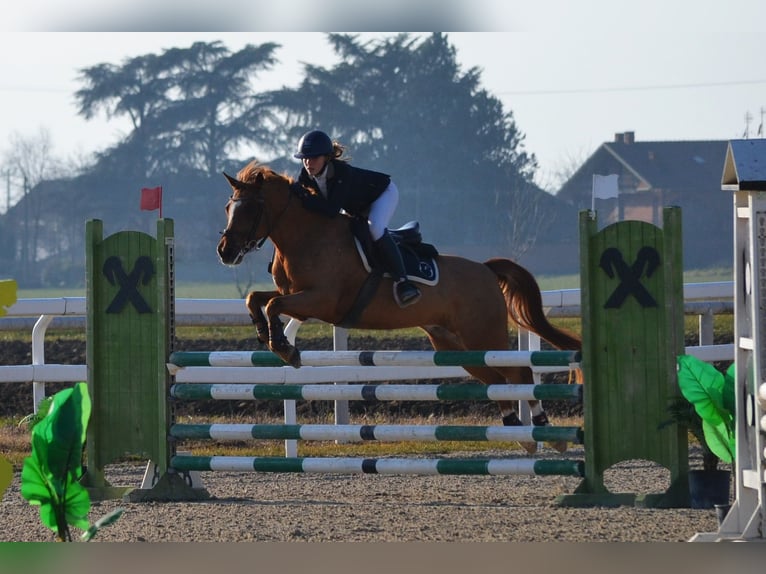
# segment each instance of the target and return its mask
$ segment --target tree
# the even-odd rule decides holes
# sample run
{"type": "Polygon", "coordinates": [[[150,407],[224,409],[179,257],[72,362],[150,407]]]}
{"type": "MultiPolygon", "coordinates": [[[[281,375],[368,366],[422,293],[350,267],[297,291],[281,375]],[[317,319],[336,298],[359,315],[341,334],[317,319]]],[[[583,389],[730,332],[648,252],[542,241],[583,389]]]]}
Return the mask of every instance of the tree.
{"type": "Polygon", "coordinates": [[[271,105],[285,118],[284,125],[290,141],[290,152],[302,132],[318,127],[348,146],[354,162],[392,173],[401,193],[400,211],[427,223],[426,228],[443,242],[455,241],[455,225],[473,215],[489,224],[478,231],[467,230],[459,237],[462,242],[486,242],[488,230],[495,230],[500,238],[513,195],[527,192],[537,166],[535,158],[523,149],[524,136],[518,129],[511,113],[504,110],[501,102],[480,87],[481,71],[476,67],[463,72],[457,62],[456,51],[445,34],[435,33],[420,39],[405,33],[362,44],[356,35],[330,33],[327,37],[341,61],[331,68],[305,65],[305,79],[298,87],[279,90],[269,95],[271,105]]]}
{"type": "Polygon", "coordinates": [[[63,170],[59,162],[53,157],[50,133],[46,129],[41,127],[36,136],[25,137],[17,132],[12,133],[10,139],[10,148],[4,160],[8,176],[9,196],[11,187],[17,188],[15,195],[16,201],[22,205],[21,217],[17,219],[15,244],[10,247],[19,265],[17,272],[19,281],[23,282],[31,278],[31,268],[41,254],[39,238],[42,227],[41,219],[43,208],[40,196],[29,193],[40,182],[62,175],[63,170]]]}
{"type": "Polygon", "coordinates": [[[113,163],[115,158],[133,158],[126,164],[138,166],[134,173],[148,177],[190,169],[210,174],[218,170],[226,157],[244,141],[264,136],[261,129],[267,117],[258,113],[260,101],[253,93],[251,82],[258,72],[272,67],[277,61],[273,55],[279,44],[248,45],[234,54],[219,42],[198,42],[187,48],[170,48],[158,55],[149,54],[128,59],[120,66],[105,63],[80,70],[80,78],[85,86],[75,93],[79,114],[88,120],[103,110],[107,117],[128,116],[133,129],[124,140],[99,156],[102,164],[113,163]]]}

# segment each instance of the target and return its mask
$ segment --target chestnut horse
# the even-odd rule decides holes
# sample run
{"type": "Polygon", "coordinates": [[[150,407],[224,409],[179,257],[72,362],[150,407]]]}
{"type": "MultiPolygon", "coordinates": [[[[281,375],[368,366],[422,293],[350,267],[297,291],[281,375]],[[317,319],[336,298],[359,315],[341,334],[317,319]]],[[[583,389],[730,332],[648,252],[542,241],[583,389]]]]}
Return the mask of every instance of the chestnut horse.
{"type": "MultiPolygon", "coordinates": [[[[268,237],[276,249],[271,268],[276,291],[251,291],[245,301],[256,329],[258,339],[291,366],[300,367],[300,352],[286,339],[280,314],[303,321],[311,317],[337,326],[346,317],[368,275],[354,244],[348,218],[341,215],[331,218],[304,208],[301,195],[316,193],[299,185],[292,179],[254,161],[238,172],[236,179],[224,174],[234,191],[225,207],[227,223],[217,247],[220,260],[227,265],[237,265],[249,251],[259,248],[268,237]]],[[[482,263],[459,257],[439,254],[436,258],[439,269],[439,281],[434,285],[421,285],[422,297],[416,304],[401,309],[394,300],[391,279],[385,278],[352,327],[363,329],[390,329],[421,327],[435,350],[509,350],[509,319],[519,327],[535,333],[560,350],[581,350],[581,339],[553,326],[544,314],[540,289],[534,277],[525,269],[509,259],[494,258],[482,263]]],[[[534,383],[530,367],[465,367],[466,371],[486,384],[534,383]]],[[[521,425],[511,400],[499,403],[504,425],[521,425]]],[[[537,401],[529,401],[535,425],[549,424],[537,401]]]]}

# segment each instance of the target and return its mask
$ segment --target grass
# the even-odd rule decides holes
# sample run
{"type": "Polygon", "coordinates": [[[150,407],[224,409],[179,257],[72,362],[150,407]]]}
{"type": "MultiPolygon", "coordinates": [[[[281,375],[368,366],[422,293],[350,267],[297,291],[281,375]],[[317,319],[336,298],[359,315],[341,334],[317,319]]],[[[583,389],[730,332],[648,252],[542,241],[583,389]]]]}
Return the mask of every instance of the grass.
{"type": "MultiPolygon", "coordinates": [[[[176,297],[185,298],[241,299],[241,297],[233,281],[222,283],[180,282],[176,283],[176,297]]],[[[63,287],[61,288],[41,288],[37,289],[19,288],[17,294],[18,298],[47,298],[70,297],[85,297],[85,287],[63,287]]],[[[684,283],[716,282],[733,280],[733,270],[729,268],[710,268],[712,269],[692,270],[684,271],[683,276],[684,283]]],[[[551,276],[543,275],[536,276],[540,289],[546,291],[565,289],[576,289],[580,287],[580,275],[576,274],[551,276]]],[[[273,287],[271,283],[254,285],[254,289],[269,289],[273,287]]]]}
{"type": "MultiPolygon", "coordinates": [[[[255,338],[254,328],[250,326],[180,326],[175,329],[178,340],[225,339],[247,340],[255,338]]],[[[332,337],[332,326],[322,323],[305,323],[300,329],[298,336],[299,345],[309,349],[313,340],[332,337]]],[[[354,329],[349,331],[349,337],[393,337],[426,338],[418,327],[398,330],[382,331],[354,329]]],[[[71,329],[57,329],[46,332],[46,342],[61,340],[70,340],[85,341],[85,330],[71,329]]],[[[715,315],[714,320],[714,337],[718,339],[733,334],[733,315],[715,315]]],[[[577,318],[554,318],[550,321],[557,326],[579,334],[581,330],[581,320],[577,318]]],[[[0,341],[31,341],[31,333],[25,329],[20,331],[0,331],[0,341]]],[[[685,333],[695,335],[699,331],[697,315],[687,315],[685,319],[685,333]]]]}
{"type": "Polygon", "coordinates": [[[24,458],[30,455],[31,451],[30,437],[30,433],[26,425],[22,424],[20,418],[13,417],[11,418],[0,418],[0,455],[10,462],[16,470],[20,469],[24,458]]]}

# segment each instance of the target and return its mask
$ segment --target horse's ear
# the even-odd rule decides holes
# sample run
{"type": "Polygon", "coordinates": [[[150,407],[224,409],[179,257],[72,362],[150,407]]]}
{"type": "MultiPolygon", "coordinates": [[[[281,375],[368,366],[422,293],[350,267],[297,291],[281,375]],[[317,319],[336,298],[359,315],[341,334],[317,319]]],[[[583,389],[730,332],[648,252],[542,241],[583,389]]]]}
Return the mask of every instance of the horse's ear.
{"type": "Polygon", "coordinates": [[[238,191],[253,191],[257,192],[262,184],[265,178],[262,172],[258,172],[256,175],[256,179],[253,183],[241,181],[230,176],[226,173],[222,172],[225,177],[231,186],[238,191]]]}
{"type": "Polygon", "coordinates": [[[223,172],[224,177],[226,178],[229,183],[233,188],[241,190],[244,186],[244,183],[232,177],[225,172],[223,172]]]}

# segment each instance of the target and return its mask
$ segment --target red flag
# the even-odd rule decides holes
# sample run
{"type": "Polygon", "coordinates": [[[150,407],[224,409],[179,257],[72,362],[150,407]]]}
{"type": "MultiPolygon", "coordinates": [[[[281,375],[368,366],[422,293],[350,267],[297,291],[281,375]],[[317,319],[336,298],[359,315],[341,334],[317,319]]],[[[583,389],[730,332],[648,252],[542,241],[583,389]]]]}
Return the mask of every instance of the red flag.
{"type": "Polygon", "coordinates": [[[157,209],[161,210],[159,216],[162,217],[161,213],[162,211],[162,186],[152,188],[141,188],[140,209],[145,210],[151,211],[157,209]]]}

